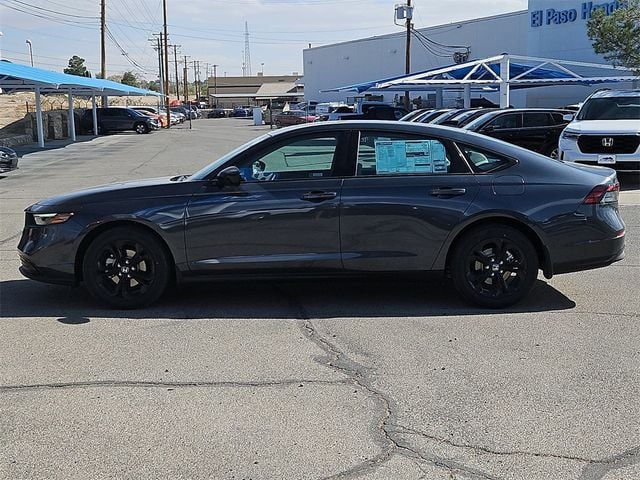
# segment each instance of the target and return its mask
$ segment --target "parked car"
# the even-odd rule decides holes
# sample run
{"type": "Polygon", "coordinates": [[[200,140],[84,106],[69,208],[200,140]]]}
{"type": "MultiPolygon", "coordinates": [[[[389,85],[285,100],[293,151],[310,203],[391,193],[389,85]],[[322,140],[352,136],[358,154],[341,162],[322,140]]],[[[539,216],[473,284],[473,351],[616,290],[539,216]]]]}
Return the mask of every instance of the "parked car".
{"type": "MultiPolygon", "coordinates": [[[[640,90],[616,91],[597,91],[586,100],[573,120],[566,127],[562,133],[559,143],[560,158],[565,160],[604,165],[626,172],[640,172],[640,90]]],[[[564,120],[572,119],[572,115],[568,114],[564,120]]]]}
{"type": "Polygon", "coordinates": [[[5,173],[14,170],[18,168],[18,162],[19,158],[16,152],[12,149],[8,147],[4,147],[0,146],[0,173],[5,173]]]}
{"type": "Polygon", "coordinates": [[[340,120],[398,120],[405,116],[408,112],[404,108],[383,104],[364,104],[362,107],[362,113],[346,114],[341,116],[340,120]]]}
{"type": "Polygon", "coordinates": [[[243,108],[239,107],[235,107],[229,115],[230,117],[234,117],[245,118],[249,116],[249,114],[247,110],[243,108]]]}
{"type": "Polygon", "coordinates": [[[429,111],[432,111],[433,109],[424,108],[422,109],[417,109],[410,112],[406,114],[406,115],[399,119],[401,121],[412,121],[412,119],[424,114],[429,111]]]}
{"type": "Polygon", "coordinates": [[[557,274],[606,266],[623,258],[625,229],[618,210],[618,184],[615,170],[558,161],[471,131],[406,122],[317,122],[271,132],[231,152],[192,175],[120,183],[65,194],[33,204],[25,210],[25,227],[18,245],[22,274],[35,280],[66,284],[83,283],[94,299],[116,308],[142,307],[156,301],[172,282],[209,279],[298,277],[335,275],[422,274],[428,271],[448,272],[458,293],[468,301],[490,308],[506,307],[523,299],[532,289],[540,268],[548,279],[557,274]]]}
{"type": "Polygon", "coordinates": [[[285,111],[273,116],[273,123],[278,127],[283,127],[307,123],[316,122],[317,117],[313,115],[307,115],[305,111],[297,110],[291,110],[285,111]]]}
{"type": "Polygon", "coordinates": [[[448,118],[441,122],[440,124],[444,126],[448,126],[460,128],[465,125],[484,114],[491,111],[498,110],[491,108],[477,108],[479,109],[464,110],[455,114],[455,115],[448,118]]]}
{"type": "Polygon", "coordinates": [[[183,107],[170,107],[170,111],[175,114],[178,118],[179,123],[182,123],[188,119],[187,113],[183,107]]]}
{"type": "Polygon", "coordinates": [[[163,117],[157,114],[149,112],[145,110],[133,109],[136,111],[154,120],[156,120],[155,121],[152,128],[155,130],[161,128],[161,127],[166,125],[166,117],[167,116],[163,117]]]}
{"type": "Polygon", "coordinates": [[[208,112],[207,117],[208,118],[225,118],[226,114],[224,109],[216,108],[208,112]]]}
{"type": "Polygon", "coordinates": [[[504,109],[488,112],[463,126],[463,129],[472,131],[493,137],[517,145],[553,158],[558,158],[558,140],[562,131],[569,121],[563,118],[569,111],[553,109],[504,109]]]}
{"type": "Polygon", "coordinates": [[[160,110],[154,107],[148,106],[129,106],[133,109],[142,113],[146,113],[150,114],[151,118],[155,118],[159,123],[161,127],[167,127],[167,122],[166,111],[164,114],[160,113],[160,110]]]}
{"type": "MultiPolygon", "coordinates": [[[[158,121],[147,116],[131,108],[121,107],[101,107],[97,109],[98,134],[104,134],[114,131],[134,131],[140,134],[147,133],[159,127],[158,121]]],[[[93,127],[92,109],[86,109],[81,119],[81,126],[86,131],[91,131],[93,127]]]]}
{"type": "Polygon", "coordinates": [[[453,109],[443,108],[435,109],[429,110],[420,115],[417,116],[410,120],[411,122],[422,123],[428,123],[451,111],[453,109]]]}

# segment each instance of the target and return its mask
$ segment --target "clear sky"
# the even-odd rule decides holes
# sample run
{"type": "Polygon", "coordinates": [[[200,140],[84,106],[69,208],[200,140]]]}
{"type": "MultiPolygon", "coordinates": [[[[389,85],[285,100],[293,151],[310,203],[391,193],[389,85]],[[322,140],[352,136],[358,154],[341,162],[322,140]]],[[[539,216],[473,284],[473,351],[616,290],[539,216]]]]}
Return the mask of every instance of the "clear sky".
{"type": "MultiPolygon", "coordinates": [[[[170,43],[179,45],[179,56],[188,55],[189,61],[200,60],[203,77],[207,63],[218,64],[218,75],[242,75],[245,21],[248,22],[252,73],[264,70],[264,75],[302,73],[302,50],[310,44],[316,46],[400,31],[393,23],[394,4],[403,2],[396,0],[167,0],[170,43]]],[[[3,58],[19,63],[29,64],[27,38],[32,41],[35,66],[60,71],[74,54],[85,58],[87,67],[94,73],[100,70],[100,0],[0,0],[0,47],[3,58]]],[[[107,75],[131,70],[150,80],[157,77],[158,59],[150,41],[154,32],[160,32],[162,23],[162,0],[106,0],[109,36],[107,40],[107,75]]],[[[414,25],[418,28],[526,9],[528,0],[414,0],[414,25]]]]}

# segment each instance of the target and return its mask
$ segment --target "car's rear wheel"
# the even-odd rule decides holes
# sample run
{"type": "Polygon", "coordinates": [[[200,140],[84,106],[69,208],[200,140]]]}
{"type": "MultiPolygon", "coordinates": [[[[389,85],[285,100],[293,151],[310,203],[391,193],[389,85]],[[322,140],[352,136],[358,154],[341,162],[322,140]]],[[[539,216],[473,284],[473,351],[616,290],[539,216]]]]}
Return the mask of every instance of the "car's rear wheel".
{"type": "Polygon", "coordinates": [[[157,300],[163,293],[167,287],[171,278],[170,271],[171,262],[160,241],[152,234],[136,227],[116,227],[101,234],[89,245],[83,260],[83,276],[85,285],[90,294],[100,302],[114,308],[137,308],[146,306],[157,300]]]}
{"type": "Polygon", "coordinates": [[[539,264],[536,249],[523,233],[512,227],[500,225],[484,225],[465,234],[456,245],[450,257],[450,267],[453,283],[460,294],[469,302],[485,307],[500,308],[515,304],[523,299],[531,290],[537,277],[539,264]]]}
{"type": "Polygon", "coordinates": [[[147,124],[143,123],[137,123],[134,127],[136,133],[140,134],[144,134],[149,133],[149,129],[150,130],[147,124]]]}

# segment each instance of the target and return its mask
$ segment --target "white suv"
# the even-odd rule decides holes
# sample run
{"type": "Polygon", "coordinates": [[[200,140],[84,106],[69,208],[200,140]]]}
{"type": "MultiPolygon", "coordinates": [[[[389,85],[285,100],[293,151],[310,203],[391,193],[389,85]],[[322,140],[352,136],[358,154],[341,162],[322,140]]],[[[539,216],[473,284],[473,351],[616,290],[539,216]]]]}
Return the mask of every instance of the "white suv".
{"type": "Polygon", "coordinates": [[[640,172],[640,90],[617,91],[605,90],[594,93],[586,100],[573,120],[562,132],[559,142],[559,156],[561,160],[605,165],[622,172],[640,172]]]}

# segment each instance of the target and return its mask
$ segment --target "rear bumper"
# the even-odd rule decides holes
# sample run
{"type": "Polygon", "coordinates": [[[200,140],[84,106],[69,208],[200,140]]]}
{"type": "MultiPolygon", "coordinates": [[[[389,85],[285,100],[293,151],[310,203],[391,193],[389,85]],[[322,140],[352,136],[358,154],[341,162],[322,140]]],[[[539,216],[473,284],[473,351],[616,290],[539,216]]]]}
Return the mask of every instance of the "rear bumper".
{"type": "Polygon", "coordinates": [[[559,258],[560,261],[553,263],[553,274],[560,274],[605,267],[623,259],[624,257],[624,230],[614,237],[602,240],[585,242],[571,246],[559,258]]]}

